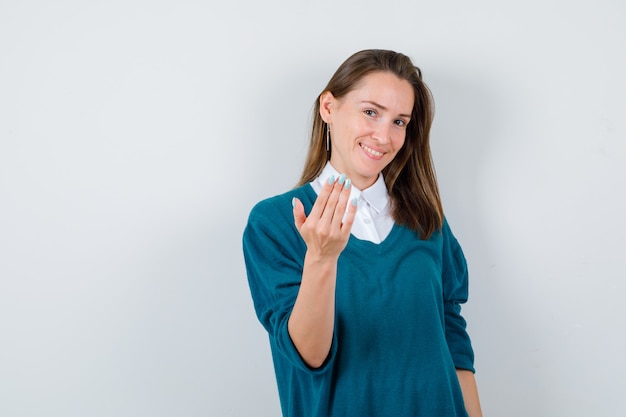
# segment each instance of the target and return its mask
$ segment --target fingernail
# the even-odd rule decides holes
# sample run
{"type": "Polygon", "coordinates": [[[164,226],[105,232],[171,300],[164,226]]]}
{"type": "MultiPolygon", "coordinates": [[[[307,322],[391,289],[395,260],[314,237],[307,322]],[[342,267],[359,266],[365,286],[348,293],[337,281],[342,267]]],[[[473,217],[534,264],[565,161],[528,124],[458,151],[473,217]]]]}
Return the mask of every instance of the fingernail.
{"type": "Polygon", "coordinates": [[[353,206],[357,206],[357,199],[355,196],[352,200],[352,204],[353,206]]]}
{"type": "Polygon", "coordinates": [[[351,181],[350,179],[346,179],[344,187],[345,189],[349,189],[351,185],[351,181]]]}
{"type": "Polygon", "coordinates": [[[335,178],[334,175],[331,175],[328,179],[328,184],[331,185],[335,182],[335,178]]]}
{"type": "Polygon", "coordinates": [[[296,206],[296,198],[294,198],[296,197],[292,198],[292,208],[295,208],[296,206]]]}
{"type": "Polygon", "coordinates": [[[346,178],[345,174],[341,174],[339,177],[338,182],[341,186],[344,183],[346,178]]]}

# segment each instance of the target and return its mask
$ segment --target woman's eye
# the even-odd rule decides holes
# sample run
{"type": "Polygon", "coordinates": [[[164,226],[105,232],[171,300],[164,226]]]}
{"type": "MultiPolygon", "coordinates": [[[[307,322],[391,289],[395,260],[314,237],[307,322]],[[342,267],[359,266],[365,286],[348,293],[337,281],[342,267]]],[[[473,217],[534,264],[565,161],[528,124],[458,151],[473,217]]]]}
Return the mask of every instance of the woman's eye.
{"type": "Polygon", "coordinates": [[[367,110],[365,110],[364,113],[369,116],[376,116],[376,111],[369,109],[367,110]]]}
{"type": "Polygon", "coordinates": [[[406,124],[407,123],[403,120],[399,119],[395,121],[395,124],[400,127],[404,127],[406,124]]]}

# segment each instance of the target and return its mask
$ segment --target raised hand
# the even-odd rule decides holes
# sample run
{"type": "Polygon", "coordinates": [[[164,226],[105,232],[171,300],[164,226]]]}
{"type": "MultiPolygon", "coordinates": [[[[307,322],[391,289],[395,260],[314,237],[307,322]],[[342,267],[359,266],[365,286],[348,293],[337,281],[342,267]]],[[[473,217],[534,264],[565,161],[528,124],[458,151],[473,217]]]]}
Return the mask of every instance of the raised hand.
{"type": "Polygon", "coordinates": [[[324,185],[308,216],[305,215],[302,203],[294,197],[293,204],[294,222],[299,232],[307,245],[300,287],[288,324],[289,334],[300,355],[308,365],[315,368],[321,366],[327,358],[331,346],[334,327],[335,288],[337,277],[337,265],[339,256],[347,244],[356,211],[356,200],[348,204],[351,183],[343,174],[337,179],[331,177],[324,185]]]}
{"type": "Polygon", "coordinates": [[[356,199],[349,203],[351,182],[343,174],[336,180],[333,175],[325,183],[307,218],[305,214],[303,204],[295,197],[293,202],[294,223],[306,244],[309,256],[314,255],[321,258],[330,257],[337,257],[345,247],[349,238],[356,211],[356,199]]]}

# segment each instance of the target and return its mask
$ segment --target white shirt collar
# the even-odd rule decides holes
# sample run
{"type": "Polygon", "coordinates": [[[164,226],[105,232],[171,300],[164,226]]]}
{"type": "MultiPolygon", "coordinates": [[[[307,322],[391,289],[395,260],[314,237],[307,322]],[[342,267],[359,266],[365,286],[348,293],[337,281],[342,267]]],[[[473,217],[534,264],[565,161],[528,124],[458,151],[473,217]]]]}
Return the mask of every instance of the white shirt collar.
{"type": "Polygon", "coordinates": [[[389,202],[389,197],[385,182],[382,173],[380,173],[377,180],[373,185],[366,189],[362,191],[362,196],[377,213],[378,214],[382,212],[387,206],[389,202]]]}

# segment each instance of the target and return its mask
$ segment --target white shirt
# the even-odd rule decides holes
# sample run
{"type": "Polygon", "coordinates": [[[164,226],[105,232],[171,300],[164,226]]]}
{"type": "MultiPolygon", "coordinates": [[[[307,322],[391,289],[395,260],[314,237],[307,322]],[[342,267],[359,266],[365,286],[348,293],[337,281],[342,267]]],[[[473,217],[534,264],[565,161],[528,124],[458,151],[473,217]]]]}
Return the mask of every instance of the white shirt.
{"type": "MultiPolygon", "coordinates": [[[[389,234],[394,224],[389,205],[389,195],[381,172],[375,184],[366,189],[361,191],[352,185],[350,191],[350,202],[353,198],[357,198],[357,210],[351,232],[356,237],[362,240],[367,240],[377,244],[383,241],[389,234]]],[[[330,176],[339,177],[340,174],[328,161],[321,174],[310,183],[318,195],[324,184],[330,176]]]]}

